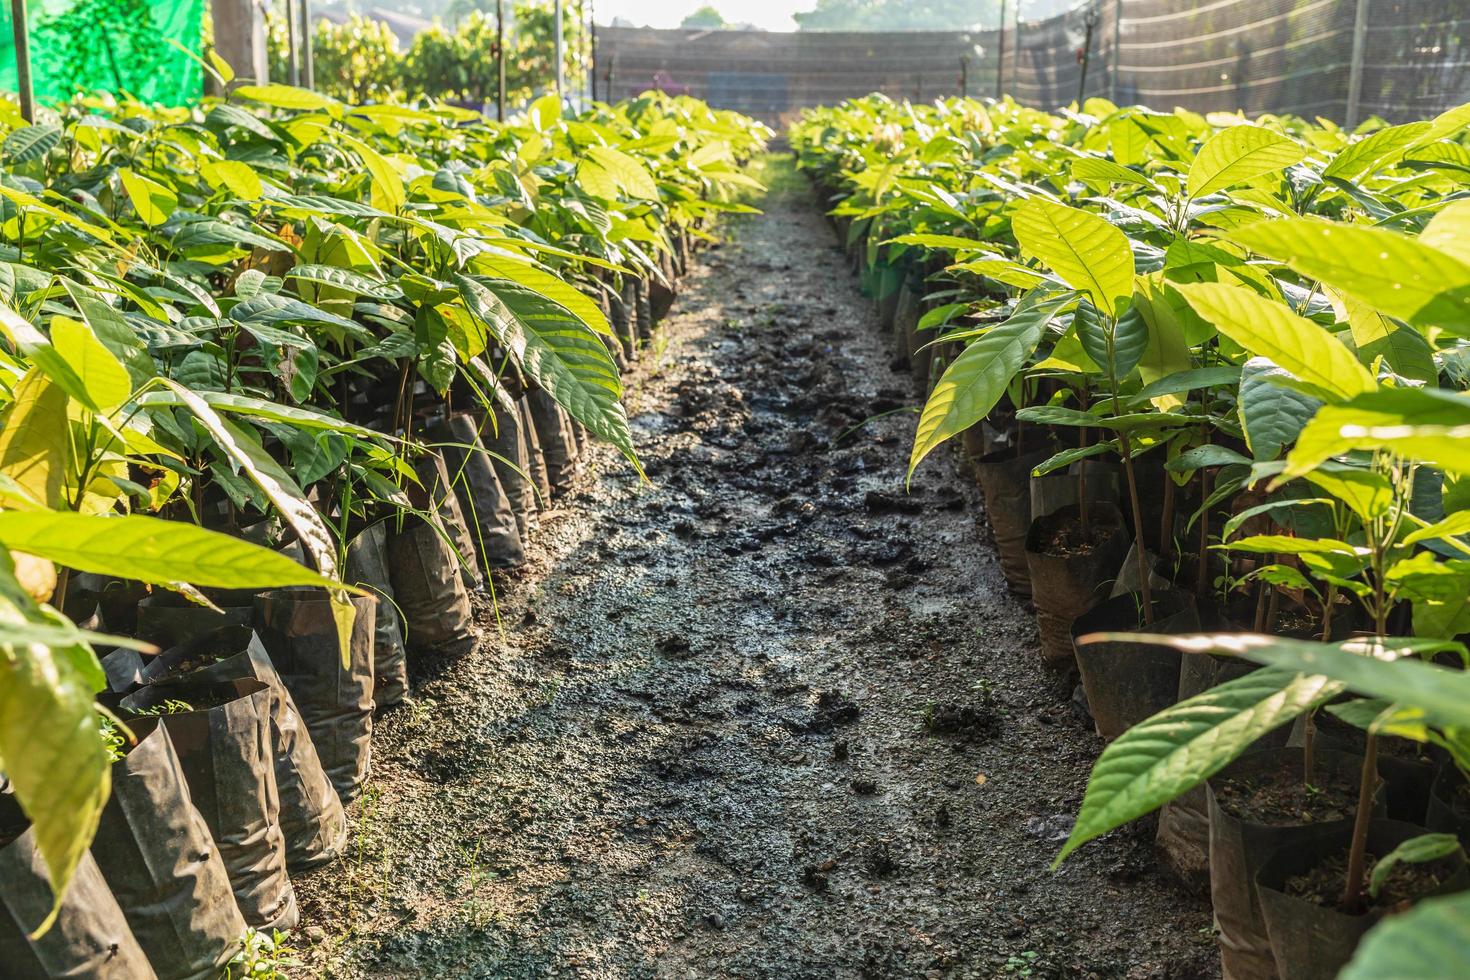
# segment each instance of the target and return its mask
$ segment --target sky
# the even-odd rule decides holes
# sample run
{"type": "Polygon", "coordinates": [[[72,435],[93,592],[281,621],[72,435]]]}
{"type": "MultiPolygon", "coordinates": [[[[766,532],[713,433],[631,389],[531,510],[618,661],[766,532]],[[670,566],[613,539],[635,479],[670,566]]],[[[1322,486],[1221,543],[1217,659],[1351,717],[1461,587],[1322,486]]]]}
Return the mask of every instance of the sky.
{"type": "MultiPolygon", "coordinates": [[[[624,17],[636,25],[664,28],[677,27],[686,15],[704,5],[711,0],[595,0],[596,17],[599,23],[607,23],[616,17],[624,17]]],[[[804,11],[816,5],[813,0],[716,0],[712,4],[730,21],[753,24],[767,30],[794,30],[796,25],[790,16],[793,10],[804,11]]]]}

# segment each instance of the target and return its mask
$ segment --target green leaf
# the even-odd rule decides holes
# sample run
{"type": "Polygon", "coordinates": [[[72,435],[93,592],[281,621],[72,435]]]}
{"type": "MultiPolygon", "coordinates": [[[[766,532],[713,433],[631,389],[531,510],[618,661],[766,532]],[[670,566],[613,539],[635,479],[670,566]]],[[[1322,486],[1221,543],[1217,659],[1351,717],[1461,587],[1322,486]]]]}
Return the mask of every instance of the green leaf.
{"type": "Polygon", "coordinates": [[[1433,389],[1398,389],[1382,390],[1359,396],[1344,404],[1323,407],[1302,430],[1290,455],[1283,478],[1300,476],[1332,457],[1359,449],[1385,449],[1459,473],[1470,471],[1470,396],[1433,389]]]}
{"type": "Polygon", "coordinates": [[[295,266],[285,276],[311,282],[368,296],[376,299],[391,300],[402,296],[402,291],[397,285],[384,282],[353,270],[325,265],[308,264],[295,266]]]}
{"type": "Polygon", "coordinates": [[[1384,918],[1366,934],[1351,960],[1338,976],[1338,980],[1416,980],[1452,975],[1460,965],[1470,961],[1470,893],[1460,893],[1449,897],[1428,899],[1420,902],[1406,912],[1384,918]]]}
{"type": "MultiPolygon", "coordinates": [[[[14,607],[9,607],[0,626],[0,763],[24,812],[32,820],[37,846],[44,859],[55,897],[51,914],[41,923],[22,923],[43,932],[54,920],[75,868],[92,841],[110,788],[110,757],[100,736],[93,698],[105,685],[99,682],[101,670],[91,649],[81,642],[54,645],[29,639],[27,625],[14,607]]],[[[3,514],[0,518],[30,516],[3,514]]]]}
{"type": "Polygon", "coordinates": [[[300,111],[309,111],[320,110],[339,105],[335,100],[313,91],[281,84],[239,86],[232,91],[233,96],[257,102],[277,108],[300,111]]]}
{"type": "Polygon", "coordinates": [[[601,438],[615,445],[642,474],[621,400],[621,384],[615,362],[600,337],[564,307],[523,286],[507,280],[474,278],[455,274],[454,279],[468,311],[489,330],[535,383],[548,392],[567,412],[601,438]]]}
{"type": "Polygon", "coordinates": [[[1013,378],[1035,351],[1049,322],[1071,298],[1070,294],[1044,296],[1032,292],[1021,300],[1011,318],[990,330],[978,340],[967,346],[944,371],[926,402],[917,429],[907,474],[910,478],[918,465],[936,446],[980,421],[995,405],[1013,378]]]}
{"type": "Polygon", "coordinates": [[[1079,303],[1074,319],[1077,335],[1086,354],[1105,371],[1110,369],[1114,378],[1121,382],[1139,363],[1149,344],[1149,329],[1137,307],[1132,307],[1116,320],[1101,316],[1091,303],[1079,303]]]}
{"type": "Polygon", "coordinates": [[[638,199],[657,200],[659,196],[658,187],[645,166],[633,157],[608,147],[595,145],[587,147],[577,172],[578,179],[600,198],[617,201],[620,192],[629,197],[638,199]]]}
{"type": "Polygon", "coordinates": [[[33,500],[45,507],[56,508],[63,505],[62,492],[69,463],[70,430],[67,410],[68,394],[37,369],[32,369],[21,380],[14,390],[14,399],[0,428],[0,475],[18,485],[33,500]]]}
{"type": "Polygon", "coordinates": [[[26,125],[12,131],[0,146],[0,153],[11,166],[23,165],[43,157],[60,143],[62,132],[59,127],[50,125],[26,125]]]}
{"type": "MultiPolygon", "coordinates": [[[[1055,861],[1055,866],[1082,844],[1151,811],[1199,785],[1241,755],[1262,736],[1337,695],[1342,687],[1321,676],[1303,676],[1288,670],[1260,670],[1218,686],[1171,707],[1130,728],[1105,748],[1093,769],[1073,831],[1055,861]]],[[[1080,638],[1078,643],[1115,639],[1114,635],[1080,638]]],[[[1152,635],[1146,642],[1160,642],[1171,638],[1152,635]]]]}
{"type": "Polygon", "coordinates": [[[245,162],[230,160],[204,160],[200,166],[200,173],[210,185],[216,188],[226,188],[238,198],[245,201],[256,201],[263,193],[263,184],[258,174],[245,162]]]}
{"type": "Polygon", "coordinates": [[[957,253],[990,251],[994,247],[983,242],[954,235],[926,233],[913,233],[899,236],[885,240],[881,244],[894,244],[918,247],[928,249],[952,251],[957,253]]]}
{"type": "Polygon", "coordinates": [[[1017,207],[1012,216],[1013,233],[1026,251],[1040,259],[1071,287],[1088,294],[1099,311],[1116,316],[1133,292],[1134,260],[1126,236],[1117,228],[1093,213],[1033,197],[1017,207]]]}
{"type": "Polygon", "coordinates": [[[1190,167],[1187,180],[1187,190],[1190,197],[1200,197],[1272,172],[1281,171],[1298,162],[1307,154],[1304,146],[1279,133],[1249,123],[1229,127],[1216,133],[1203,144],[1190,167]]]}
{"type": "Polygon", "coordinates": [[[370,202],[373,206],[389,213],[395,214],[402,209],[407,200],[403,179],[389,160],[366,143],[345,133],[340,132],[336,135],[353,150],[362,160],[371,180],[370,202]]]}
{"type": "Polygon", "coordinates": [[[1259,222],[1232,231],[1229,238],[1258,252],[1281,260],[1301,274],[1321,280],[1381,312],[1419,326],[1440,325],[1470,337],[1470,264],[1406,235],[1384,229],[1332,223],[1314,218],[1294,218],[1259,222]]]}
{"type": "Polygon", "coordinates": [[[1373,170],[1380,162],[1397,158],[1406,149],[1429,130],[1431,124],[1427,122],[1416,122],[1384,128],[1357,140],[1342,150],[1322,172],[1323,179],[1340,178],[1350,181],[1356,180],[1373,170]]]}
{"type": "Polygon", "coordinates": [[[1411,838],[1401,843],[1388,854],[1379,858],[1375,865],[1369,881],[1369,894],[1376,898],[1395,867],[1401,863],[1423,864],[1435,861],[1463,852],[1458,837],[1448,833],[1428,833],[1411,838]]]}
{"type": "Polygon", "coordinates": [[[1304,428],[1324,404],[1319,400],[1276,383],[1290,374],[1266,358],[1252,358],[1242,367],[1238,401],[1238,411],[1247,444],[1255,458],[1261,460],[1274,459],[1297,439],[1304,428]]]}
{"type": "MultiPolygon", "coordinates": [[[[254,417],[287,424],[299,428],[325,430],[369,441],[392,439],[387,435],[308,408],[295,407],[240,394],[218,391],[194,391],[194,395],[218,412],[254,417]]],[[[151,391],[138,396],[136,403],[144,407],[185,407],[185,402],[173,391],[151,391]]]]}
{"type": "Polygon", "coordinates": [[[595,332],[616,339],[613,329],[597,303],[568,282],[556,275],[528,262],[495,255],[481,255],[472,260],[475,272],[495,278],[513,281],[565,308],[573,313],[595,332]]]}
{"type": "Polygon", "coordinates": [[[109,414],[125,402],[133,391],[132,380],[128,371],[106,346],[101,343],[87,325],[65,316],[57,316],[52,319],[50,327],[52,342],[57,352],[68,364],[79,380],[85,395],[83,400],[93,411],[109,414]]]}
{"type": "Polygon", "coordinates": [[[31,512],[0,512],[0,544],[77,570],[166,586],[184,582],[197,586],[231,588],[263,588],[281,586],[333,586],[335,582],[278,553],[231,536],[187,524],[145,516],[91,516],[59,511],[31,512]]]}
{"type": "Polygon", "coordinates": [[[1215,325],[1218,330],[1253,354],[1267,358],[1302,380],[1340,399],[1376,390],[1377,382],[1347,347],[1318,325],[1293,313],[1282,304],[1268,299],[1245,287],[1213,283],[1195,283],[1176,286],[1197,313],[1215,325]]]}
{"type": "Polygon", "coordinates": [[[155,181],[124,168],[116,172],[140,219],[150,227],[163,224],[178,206],[178,195],[171,189],[155,181]]]}
{"type": "Polygon", "coordinates": [[[1151,188],[1155,185],[1144,175],[1108,160],[1097,158],[1084,158],[1077,161],[1072,165],[1071,174],[1074,179],[1094,183],[1103,183],[1108,184],[1121,183],[1151,188]]]}

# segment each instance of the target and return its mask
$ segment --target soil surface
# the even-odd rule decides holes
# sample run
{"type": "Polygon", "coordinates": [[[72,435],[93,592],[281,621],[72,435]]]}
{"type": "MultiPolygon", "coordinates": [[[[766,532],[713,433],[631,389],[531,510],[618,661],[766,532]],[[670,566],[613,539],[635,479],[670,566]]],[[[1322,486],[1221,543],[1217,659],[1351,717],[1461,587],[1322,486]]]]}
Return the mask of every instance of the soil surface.
{"type": "Polygon", "coordinates": [[[940,451],[903,487],[918,398],[804,182],[776,160],[764,215],[734,224],[724,245],[702,253],[660,335],[630,378],[629,416],[650,484],[602,448],[578,488],[543,519],[527,572],[497,587],[498,613],[482,603],[483,643],[470,657],[412,665],[413,703],[386,716],[375,735],[372,783],[350,810],[355,830],[348,860],[297,878],[304,928],[293,938],[307,976],[430,978],[1217,977],[1207,900],[1181,891],[1161,873],[1146,822],[1088,845],[1055,873],[1048,866],[1069,830],[1100,742],[1072,700],[1072,686],[1044,670],[1031,614],[1006,592],[972,480],[961,477],[957,457],[940,451]]]}

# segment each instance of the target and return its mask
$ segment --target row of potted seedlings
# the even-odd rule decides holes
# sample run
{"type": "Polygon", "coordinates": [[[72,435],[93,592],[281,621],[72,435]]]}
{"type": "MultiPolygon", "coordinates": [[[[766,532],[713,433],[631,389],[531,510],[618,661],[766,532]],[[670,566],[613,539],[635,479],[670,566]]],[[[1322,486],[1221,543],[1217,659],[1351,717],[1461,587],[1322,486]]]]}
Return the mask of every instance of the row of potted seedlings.
{"type": "Polygon", "coordinates": [[[601,438],[635,462],[620,401],[622,371],[639,357],[718,212],[739,209],[740,161],[762,145],[764,127],[689,99],[652,97],[571,116],[546,99],[506,127],[445,107],[348,106],[304,90],[248,85],[193,111],[81,101],[30,127],[16,119],[4,145],[3,357],[8,404],[0,432],[2,651],[0,743],[0,972],[13,977],[215,977],[229,972],[250,936],[294,928],[300,917],[290,876],[342,856],[351,803],[370,774],[373,718],[408,697],[408,658],[464,656],[479,640],[470,596],[525,562],[540,511],[571,487],[601,438]]]}
{"type": "Polygon", "coordinates": [[[1456,425],[1470,420],[1463,360],[1470,323],[1462,297],[1470,277],[1459,159],[1470,108],[1395,127],[1376,119],[1351,134],[1322,121],[1156,112],[1095,99],[1052,115],[1005,102],[955,100],[914,107],[877,96],[807,115],[792,142],[924,400],[910,471],[943,440],[960,437],[1008,587],[1036,611],[1042,660],[1079,688],[1099,735],[1106,740],[1061,859],[1086,842],[1157,809],[1160,855],[1187,884],[1210,889],[1224,975],[1234,978],[1445,975],[1465,950],[1463,931],[1444,939],[1444,924],[1464,915],[1470,821],[1463,634],[1470,631],[1464,540],[1470,511],[1457,488],[1467,468],[1456,425]]]}

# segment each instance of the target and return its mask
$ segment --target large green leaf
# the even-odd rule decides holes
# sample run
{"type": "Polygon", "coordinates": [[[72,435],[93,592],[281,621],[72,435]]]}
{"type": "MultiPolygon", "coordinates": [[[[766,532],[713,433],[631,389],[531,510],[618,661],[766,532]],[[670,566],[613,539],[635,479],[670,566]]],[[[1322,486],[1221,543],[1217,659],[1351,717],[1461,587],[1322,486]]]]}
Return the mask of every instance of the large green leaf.
{"type": "Polygon", "coordinates": [[[1304,428],[1322,407],[1323,401],[1278,383],[1283,377],[1289,377],[1289,372],[1265,358],[1251,358],[1241,369],[1237,408],[1247,443],[1256,459],[1273,460],[1297,439],[1304,428]]]}
{"type": "Polygon", "coordinates": [[[66,393],[38,370],[32,368],[15,388],[13,401],[0,429],[0,476],[18,486],[38,505],[53,508],[63,506],[62,492],[67,480],[70,440],[66,393]]]}
{"type": "MultiPolygon", "coordinates": [[[[1094,766],[1073,831],[1056,860],[1057,864],[1080,845],[1153,810],[1199,785],[1239,756],[1264,735],[1290,721],[1304,711],[1329,700],[1343,689],[1328,678],[1285,670],[1259,670],[1178,703],[1131,728],[1106,747],[1094,766]]],[[[1163,642],[1170,638],[1149,634],[1155,638],[1145,642],[1163,642]]]]}
{"type": "Polygon", "coordinates": [[[1135,306],[1116,319],[1102,317],[1090,303],[1080,303],[1074,318],[1076,334],[1086,354],[1098,365],[1111,372],[1112,376],[1119,382],[1126,378],[1139,363],[1149,344],[1149,329],[1141,312],[1135,306]]]}
{"type": "Polygon", "coordinates": [[[1190,167],[1187,180],[1187,191],[1191,197],[1199,197],[1263,175],[1282,170],[1300,161],[1306,154],[1305,147],[1280,133],[1250,124],[1241,124],[1220,130],[1204,143],[1190,167]]]}
{"type": "Polygon", "coordinates": [[[1248,288],[1218,283],[1195,283],[1176,286],[1191,306],[1221,332],[1253,354],[1268,358],[1298,378],[1340,400],[1377,389],[1376,381],[1348,348],[1320,326],[1293,313],[1282,304],[1268,299],[1248,288]]]}
{"type": "Polygon", "coordinates": [[[1438,639],[1389,638],[1353,640],[1327,644],[1250,634],[1223,634],[1208,636],[1170,638],[1168,645],[1197,652],[1231,653],[1277,669],[1329,677],[1351,691],[1422,711],[1425,719],[1439,726],[1470,728],[1470,673],[1414,659],[1415,655],[1447,650],[1464,651],[1462,644],[1438,639]]]}
{"type": "Polygon", "coordinates": [[[980,421],[994,406],[1014,377],[1035,351],[1049,322],[1070,299],[1071,293],[1048,296],[1031,293],[1021,300],[1012,316],[966,347],[944,371],[926,402],[919,421],[908,469],[910,478],[918,465],[936,446],[980,421]]]}
{"type": "Polygon", "coordinates": [[[1313,217],[1256,222],[1230,232],[1231,239],[1260,253],[1284,261],[1299,273],[1318,279],[1382,312],[1420,326],[1438,325],[1470,337],[1470,263],[1403,234],[1384,229],[1332,223],[1313,217]]]}
{"type": "Polygon", "coordinates": [[[524,261],[491,254],[477,256],[471,263],[477,273],[518,283],[571,311],[595,332],[617,339],[611,326],[597,303],[568,282],[540,267],[524,261]]]}
{"type": "Polygon", "coordinates": [[[483,324],[535,383],[548,392],[567,412],[601,438],[615,445],[642,474],[621,400],[621,384],[615,363],[601,338],[569,310],[538,293],[509,280],[454,275],[454,280],[468,311],[483,324]]]}
{"type": "Polygon", "coordinates": [[[0,153],[10,165],[21,165],[40,159],[60,144],[62,133],[61,129],[53,125],[26,125],[18,128],[9,133],[0,147],[0,153]]]}
{"type": "Polygon", "coordinates": [[[123,404],[132,392],[132,380],[126,368],[98,339],[88,325],[64,316],[55,316],[50,325],[52,343],[59,355],[65,360],[81,383],[85,402],[93,411],[109,413],[123,404]]]}
{"type": "Polygon", "coordinates": [[[1342,150],[1322,172],[1323,179],[1339,178],[1351,181],[1370,173],[1380,163],[1394,159],[1430,129],[1431,124],[1427,122],[1415,122],[1384,128],[1357,140],[1342,150]]]}
{"type": "Polygon", "coordinates": [[[1133,292],[1134,260],[1127,238],[1119,229],[1093,213],[1033,197],[1017,207],[1011,218],[1015,236],[1025,250],[1040,259],[1070,286],[1087,294],[1099,311],[1116,316],[1133,292]]]}
{"type": "Polygon", "coordinates": [[[118,177],[139,218],[150,226],[156,226],[164,223],[178,205],[178,195],[174,190],[152,179],[123,168],[118,171],[118,177]]]}
{"type": "Polygon", "coordinates": [[[181,582],[204,587],[241,588],[285,586],[332,586],[333,581],[276,552],[224,534],[188,524],[139,515],[119,516],[91,516],[59,511],[0,512],[0,544],[77,570],[166,586],[181,582]]]}
{"type": "Polygon", "coordinates": [[[1366,934],[1349,964],[1338,974],[1338,980],[1422,980],[1426,978],[1451,976],[1470,960],[1470,892],[1424,900],[1406,912],[1384,918],[1366,934]]]}
{"type": "MultiPolygon", "coordinates": [[[[25,618],[9,602],[0,614],[0,763],[23,810],[32,821],[37,846],[44,859],[55,897],[52,912],[42,923],[21,923],[23,927],[40,931],[51,926],[76,866],[92,841],[110,788],[110,758],[99,732],[93,697],[106,685],[92,649],[81,642],[53,645],[28,639],[25,618]]],[[[29,515],[0,514],[0,518],[29,515]]]]}
{"type": "Polygon", "coordinates": [[[1385,449],[1459,473],[1470,472],[1470,396],[1436,389],[1382,389],[1342,404],[1323,407],[1300,434],[1287,462],[1286,477],[1302,475],[1332,457],[1359,449],[1385,449]]]}

